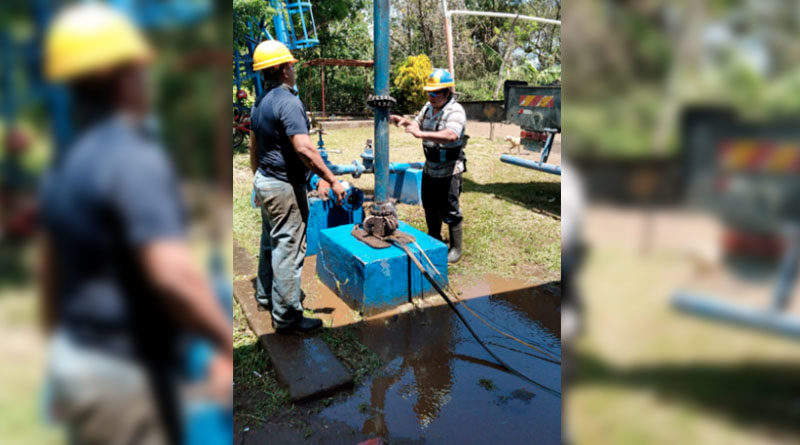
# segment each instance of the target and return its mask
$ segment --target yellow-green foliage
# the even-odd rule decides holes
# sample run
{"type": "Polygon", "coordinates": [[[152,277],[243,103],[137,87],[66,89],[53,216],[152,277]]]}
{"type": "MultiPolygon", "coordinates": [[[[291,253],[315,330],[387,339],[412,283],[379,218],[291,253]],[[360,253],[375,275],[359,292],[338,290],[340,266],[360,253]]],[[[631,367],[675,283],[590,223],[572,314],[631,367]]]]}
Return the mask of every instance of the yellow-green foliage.
{"type": "Polygon", "coordinates": [[[430,74],[432,70],[432,65],[430,59],[425,55],[417,55],[406,58],[396,69],[394,75],[393,88],[392,95],[398,100],[398,111],[407,113],[418,111],[427,101],[426,95],[423,89],[426,79],[430,74]]]}

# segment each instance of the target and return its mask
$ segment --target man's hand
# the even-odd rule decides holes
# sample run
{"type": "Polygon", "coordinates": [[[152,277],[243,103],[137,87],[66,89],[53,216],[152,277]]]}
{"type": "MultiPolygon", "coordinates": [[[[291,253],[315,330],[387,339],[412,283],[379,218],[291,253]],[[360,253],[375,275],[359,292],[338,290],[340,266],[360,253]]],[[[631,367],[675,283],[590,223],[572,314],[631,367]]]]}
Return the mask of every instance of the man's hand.
{"type": "Polygon", "coordinates": [[[346,195],[346,191],[343,185],[338,181],[332,184],[332,189],[338,205],[341,205],[346,195]]]}
{"type": "Polygon", "coordinates": [[[406,128],[414,122],[398,115],[390,115],[390,121],[396,125],[406,127],[406,128]]]}
{"type": "Polygon", "coordinates": [[[422,133],[417,123],[415,122],[410,122],[405,128],[405,132],[410,134],[417,138],[420,138],[422,133]]]}
{"type": "Polygon", "coordinates": [[[317,190],[320,195],[321,199],[326,200],[329,198],[329,192],[331,188],[331,184],[326,181],[322,179],[320,179],[317,186],[317,190]]]}

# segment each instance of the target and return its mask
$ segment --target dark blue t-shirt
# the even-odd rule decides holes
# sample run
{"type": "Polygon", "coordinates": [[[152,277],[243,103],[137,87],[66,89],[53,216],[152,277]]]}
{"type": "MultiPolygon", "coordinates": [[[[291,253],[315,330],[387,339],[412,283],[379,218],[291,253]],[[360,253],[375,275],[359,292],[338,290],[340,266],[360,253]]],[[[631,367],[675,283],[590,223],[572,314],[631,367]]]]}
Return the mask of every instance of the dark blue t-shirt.
{"type": "Polygon", "coordinates": [[[308,134],[310,126],[304,107],[294,91],[285,85],[280,85],[269,90],[257,101],[251,114],[251,129],[256,134],[257,148],[258,169],[261,174],[294,184],[306,184],[310,176],[308,168],[303,164],[291,143],[289,136],[300,134],[308,134]]]}
{"type": "Polygon", "coordinates": [[[159,360],[176,354],[172,348],[177,326],[167,312],[160,294],[151,287],[142,267],[139,248],[156,240],[177,239],[184,237],[186,214],[179,195],[178,183],[170,164],[155,140],[139,127],[122,117],[116,117],[94,126],[82,135],[45,177],[41,192],[42,222],[52,247],[56,267],[55,290],[59,328],[78,343],[117,354],[159,360]]]}

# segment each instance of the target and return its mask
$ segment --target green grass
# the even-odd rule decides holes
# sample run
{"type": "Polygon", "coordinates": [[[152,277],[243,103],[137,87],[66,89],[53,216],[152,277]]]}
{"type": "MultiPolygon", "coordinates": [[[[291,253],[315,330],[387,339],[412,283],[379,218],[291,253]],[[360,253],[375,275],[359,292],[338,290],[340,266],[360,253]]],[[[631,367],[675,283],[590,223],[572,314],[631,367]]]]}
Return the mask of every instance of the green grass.
{"type": "MultiPolygon", "coordinates": [[[[560,279],[560,177],[499,162],[499,156],[507,150],[508,145],[505,141],[473,136],[467,148],[468,170],[465,174],[461,203],[464,220],[465,253],[461,261],[450,267],[450,275],[459,278],[478,277],[487,273],[538,283],[560,279]]],[[[236,154],[234,160],[234,238],[252,253],[256,255],[260,234],[260,213],[249,206],[252,183],[248,154],[236,154]]],[[[332,163],[349,163],[359,158],[366,140],[373,138],[373,128],[330,130],[324,139],[328,150],[342,150],[341,154],[331,152],[329,156],[332,163]]],[[[397,128],[390,127],[391,161],[423,161],[421,142],[397,128]]],[[[398,204],[399,215],[402,220],[419,229],[426,231],[422,206],[398,204]]],[[[347,176],[339,177],[371,194],[374,186],[372,175],[364,175],[357,179],[347,176]]],[[[447,227],[443,225],[443,235],[447,238],[447,227]]]]}
{"type": "Polygon", "coordinates": [[[0,392],[0,437],[8,441],[3,443],[48,445],[62,443],[63,437],[60,429],[46,426],[42,414],[42,391],[46,353],[44,340],[37,331],[36,293],[32,287],[26,288],[6,289],[0,293],[0,379],[3,388],[0,392]]]}
{"type": "Polygon", "coordinates": [[[687,275],[686,257],[667,251],[654,251],[646,256],[620,247],[599,246],[591,249],[582,279],[586,306],[586,334],[576,343],[575,378],[564,399],[575,443],[610,444],[663,444],[686,443],[727,444],[770,443],[782,444],[797,443],[800,418],[797,395],[800,390],[800,350],[793,340],[695,317],[675,311],[669,304],[669,296],[687,275]]]}

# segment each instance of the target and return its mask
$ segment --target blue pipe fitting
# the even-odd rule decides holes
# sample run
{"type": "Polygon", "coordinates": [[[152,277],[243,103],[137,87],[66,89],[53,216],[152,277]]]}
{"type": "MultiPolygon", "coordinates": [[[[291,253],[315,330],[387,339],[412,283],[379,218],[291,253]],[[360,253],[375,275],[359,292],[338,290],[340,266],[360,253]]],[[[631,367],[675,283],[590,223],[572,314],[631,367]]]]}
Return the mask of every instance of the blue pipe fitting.
{"type": "MultiPolygon", "coordinates": [[[[346,194],[341,204],[341,207],[348,212],[361,208],[364,201],[364,196],[363,191],[356,187],[345,181],[339,181],[345,188],[346,194]]],[[[309,181],[310,190],[316,190],[321,179],[318,175],[313,175],[309,181]]],[[[329,190],[328,198],[334,203],[336,199],[332,190],[329,190]]]]}
{"type": "Polygon", "coordinates": [[[370,172],[374,167],[374,151],[372,147],[372,140],[368,139],[365,146],[364,150],[360,156],[361,156],[364,165],[370,172]]]}
{"type": "Polygon", "coordinates": [[[501,155],[500,160],[505,163],[511,164],[552,174],[561,175],[561,167],[559,166],[548,164],[542,162],[530,160],[508,155],[501,155]]]}
{"type": "Polygon", "coordinates": [[[704,317],[728,322],[752,328],[773,332],[796,339],[800,339],[800,318],[774,310],[766,310],[718,301],[699,294],[684,292],[679,292],[673,296],[672,303],[679,310],[704,317]]]}

